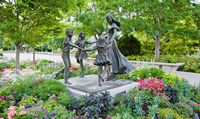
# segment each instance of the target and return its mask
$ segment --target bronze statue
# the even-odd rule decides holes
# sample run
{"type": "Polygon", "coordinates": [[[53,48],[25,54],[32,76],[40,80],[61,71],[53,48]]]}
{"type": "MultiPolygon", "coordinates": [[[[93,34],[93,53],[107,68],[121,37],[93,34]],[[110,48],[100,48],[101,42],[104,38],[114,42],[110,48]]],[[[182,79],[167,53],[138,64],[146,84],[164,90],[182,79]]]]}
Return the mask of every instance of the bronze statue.
{"type": "Polygon", "coordinates": [[[111,66],[112,62],[111,62],[109,57],[108,54],[109,47],[113,44],[109,44],[109,42],[106,42],[107,36],[105,35],[100,35],[99,38],[97,38],[96,46],[90,49],[86,49],[85,51],[89,51],[92,50],[97,49],[98,54],[97,55],[95,60],[93,64],[99,66],[98,82],[98,85],[101,86],[102,86],[101,81],[103,81],[103,83],[105,79],[104,76],[106,72],[107,74],[109,67],[110,64],[111,66]]]}
{"type": "Polygon", "coordinates": [[[70,54],[70,50],[74,48],[72,47],[75,47],[81,50],[84,50],[71,42],[71,39],[73,35],[73,30],[71,29],[67,29],[66,31],[66,35],[67,35],[65,40],[64,40],[62,48],[62,57],[65,67],[64,71],[64,75],[65,83],[70,84],[71,84],[68,80],[70,76],[69,77],[70,66],[71,68],[70,54]]]}
{"type": "Polygon", "coordinates": [[[118,74],[122,74],[127,73],[134,69],[135,68],[123,55],[118,48],[116,43],[116,39],[117,33],[119,29],[120,25],[120,22],[116,21],[112,16],[111,14],[106,14],[106,19],[109,24],[110,24],[110,28],[108,30],[108,37],[109,41],[112,45],[109,49],[109,56],[110,60],[112,63],[112,73],[108,78],[108,80],[115,80],[115,76],[118,74]]]}
{"type": "MultiPolygon", "coordinates": [[[[84,70],[83,59],[86,59],[88,56],[88,54],[80,49],[78,49],[75,55],[76,60],[77,58],[77,63],[79,63],[80,64],[81,72],[80,78],[84,77],[84,70]]],[[[80,32],[78,39],[75,43],[75,45],[79,46],[80,48],[84,49],[86,43],[87,44],[92,44],[96,42],[90,42],[86,40],[85,39],[85,33],[84,32],[80,32]]]]}

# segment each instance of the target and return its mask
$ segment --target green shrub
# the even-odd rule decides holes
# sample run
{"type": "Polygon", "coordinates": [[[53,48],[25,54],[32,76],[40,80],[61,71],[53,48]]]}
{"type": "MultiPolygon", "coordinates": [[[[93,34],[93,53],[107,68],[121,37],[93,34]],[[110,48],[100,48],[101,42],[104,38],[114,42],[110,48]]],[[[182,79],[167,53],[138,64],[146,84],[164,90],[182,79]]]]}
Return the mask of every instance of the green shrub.
{"type": "Polygon", "coordinates": [[[190,99],[196,102],[199,102],[200,100],[200,88],[198,89],[197,87],[191,86],[190,85],[190,90],[189,95],[190,99]]]}
{"type": "Polygon", "coordinates": [[[37,101],[35,97],[31,96],[24,96],[18,104],[20,106],[25,106],[26,107],[27,106],[36,104],[36,100],[37,101]]]}
{"type": "Polygon", "coordinates": [[[185,118],[181,117],[181,115],[180,115],[174,110],[170,108],[160,108],[158,109],[159,111],[159,117],[163,119],[183,119],[185,118]]]}
{"type": "Polygon", "coordinates": [[[184,71],[191,72],[200,73],[200,57],[198,56],[191,56],[186,58],[188,59],[186,61],[185,59],[185,64],[182,69],[184,71]]]}
{"type": "Polygon", "coordinates": [[[122,54],[126,56],[133,55],[139,55],[141,51],[141,44],[139,40],[132,35],[134,34],[125,34],[117,40],[118,46],[118,47],[122,53],[122,54]]]}
{"type": "Polygon", "coordinates": [[[176,63],[180,61],[179,60],[177,56],[169,55],[165,55],[167,56],[162,56],[159,61],[160,62],[172,63],[176,63]]]}
{"type": "Polygon", "coordinates": [[[6,68],[13,68],[14,66],[15,65],[7,62],[0,62],[0,70],[2,70],[6,68]]]}
{"type": "Polygon", "coordinates": [[[112,107],[112,98],[108,92],[101,92],[103,93],[91,95],[83,97],[83,100],[81,104],[80,103],[81,109],[81,110],[85,116],[85,118],[89,119],[92,118],[99,118],[100,115],[104,117],[104,119],[107,115],[108,111],[110,111],[112,107]]]}
{"type": "Polygon", "coordinates": [[[47,79],[45,80],[39,80],[33,84],[33,88],[31,96],[32,95],[38,97],[40,99],[44,100],[44,101],[48,99],[50,96],[54,95],[58,95],[58,93],[63,92],[67,92],[67,89],[65,85],[60,82],[53,79],[47,79]]]}
{"type": "Polygon", "coordinates": [[[164,74],[165,73],[161,70],[157,68],[145,68],[141,69],[137,69],[129,73],[130,80],[131,79],[135,81],[138,79],[143,79],[151,77],[160,78],[162,78],[164,74]]]}
{"type": "Polygon", "coordinates": [[[162,79],[165,84],[166,85],[170,86],[178,91],[179,94],[187,97],[190,95],[188,95],[190,90],[190,86],[189,82],[181,77],[178,76],[174,74],[166,74],[162,77],[164,78],[162,79]]]}
{"type": "Polygon", "coordinates": [[[131,55],[126,57],[128,58],[126,59],[130,60],[143,61],[150,61],[148,62],[153,61],[154,57],[153,55],[145,55],[141,56],[137,55],[131,55]]]}
{"type": "Polygon", "coordinates": [[[53,61],[48,60],[44,59],[37,61],[37,62],[35,66],[36,69],[39,69],[44,67],[48,64],[52,63],[53,61]]]}
{"type": "Polygon", "coordinates": [[[34,77],[32,76],[28,76],[26,77],[22,77],[27,79],[19,79],[15,82],[9,86],[0,89],[0,95],[5,95],[5,96],[13,94],[17,98],[15,99],[19,101],[25,96],[31,96],[36,97],[45,101],[46,100],[52,95],[58,95],[57,93],[63,92],[67,92],[66,86],[60,82],[53,79],[34,79],[34,77]]]}
{"type": "MultiPolygon", "coordinates": [[[[184,103],[189,105],[189,106],[193,107],[193,111],[198,114],[200,115],[200,106],[197,105],[198,102],[196,102],[192,100],[191,100],[188,98],[182,97],[181,100],[181,102],[185,102],[184,103]]],[[[195,96],[195,97],[199,97],[197,96],[199,95],[195,96]]]]}
{"type": "Polygon", "coordinates": [[[3,49],[0,49],[0,56],[3,56],[3,49]]]}
{"type": "MultiPolygon", "coordinates": [[[[96,69],[99,68],[95,66],[91,66],[87,64],[84,66],[84,75],[95,74],[97,74],[98,70],[96,69]]],[[[70,70],[70,76],[72,77],[76,77],[81,75],[81,71],[80,66],[76,67],[77,66],[72,66],[70,70]]]]}
{"type": "Polygon", "coordinates": [[[20,62],[20,68],[23,68],[21,69],[26,68],[31,65],[31,61],[22,61],[24,62],[20,62]]]}
{"type": "Polygon", "coordinates": [[[183,102],[178,102],[180,103],[176,103],[173,105],[173,109],[177,111],[179,114],[184,115],[184,117],[189,118],[194,118],[194,113],[193,108],[189,105],[183,102]]]}

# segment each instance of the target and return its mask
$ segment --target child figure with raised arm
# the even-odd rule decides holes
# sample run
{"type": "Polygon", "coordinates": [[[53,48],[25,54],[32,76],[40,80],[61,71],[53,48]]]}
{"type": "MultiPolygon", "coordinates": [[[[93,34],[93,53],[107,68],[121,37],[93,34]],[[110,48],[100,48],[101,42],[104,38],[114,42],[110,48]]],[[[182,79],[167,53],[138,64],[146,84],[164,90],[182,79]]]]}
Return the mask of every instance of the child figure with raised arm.
{"type": "MultiPolygon", "coordinates": [[[[77,63],[79,63],[80,64],[81,72],[80,78],[84,77],[84,70],[83,59],[86,59],[88,56],[88,54],[80,49],[78,49],[75,55],[76,60],[77,58],[77,63]]],[[[79,37],[78,35],[78,39],[75,43],[75,45],[76,45],[83,49],[85,48],[85,44],[92,44],[96,42],[97,41],[93,42],[90,42],[86,40],[85,39],[85,33],[84,32],[80,32],[79,37]]]]}
{"type": "Polygon", "coordinates": [[[105,82],[104,81],[104,78],[106,72],[107,74],[109,67],[110,64],[111,66],[112,62],[111,62],[109,57],[108,54],[109,47],[113,44],[109,44],[109,42],[106,42],[107,36],[105,35],[99,35],[99,38],[97,39],[96,46],[90,49],[85,49],[85,51],[88,51],[97,49],[98,54],[97,55],[95,60],[93,64],[99,66],[98,82],[98,85],[101,86],[102,86],[101,81],[105,82]]]}

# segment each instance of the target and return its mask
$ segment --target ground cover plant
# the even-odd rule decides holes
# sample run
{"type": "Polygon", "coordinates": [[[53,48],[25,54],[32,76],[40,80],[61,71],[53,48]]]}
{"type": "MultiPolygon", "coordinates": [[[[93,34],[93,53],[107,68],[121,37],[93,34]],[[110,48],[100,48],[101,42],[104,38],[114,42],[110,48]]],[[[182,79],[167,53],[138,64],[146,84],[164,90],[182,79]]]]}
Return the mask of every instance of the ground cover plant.
{"type": "MultiPolygon", "coordinates": [[[[0,117],[5,118],[18,118],[22,119],[31,118],[33,119],[38,118],[46,118],[44,119],[54,118],[89,119],[97,118],[101,117],[107,119],[114,119],[141,118],[170,119],[168,118],[183,119],[188,119],[199,118],[200,114],[200,86],[198,87],[191,86],[186,80],[173,74],[169,74],[165,73],[161,70],[156,68],[141,68],[133,71],[128,74],[118,76],[119,78],[123,78],[128,80],[132,80],[137,82],[141,85],[139,87],[134,89],[128,93],[121,94],[114,98],[111,97],[108,92],[104,92],[101,94],[88,95],[79,99],[75,99],[69,94],[67,89],[64,84],[60,83],[58,79],[53,79],[41,76],[44,75],[41,71],[39,75],[29,75],[18,77],[16,81],[10,80],[3,83],[0,88],[0,117]]],[[[80,76],[80,67],[72,66],[70,72],[71,76],[80,76]]],[[[88,74],[93,74],[97,73],[97,68],[87,65],[85,67],[85,72],[88,74]]],[[[54,67],[51,62],[46,65],[47,66],[46,70],[48,70],[48,67],[54,67]]],[[[42,69],[39,66],[38,69],[42,69]]]]}

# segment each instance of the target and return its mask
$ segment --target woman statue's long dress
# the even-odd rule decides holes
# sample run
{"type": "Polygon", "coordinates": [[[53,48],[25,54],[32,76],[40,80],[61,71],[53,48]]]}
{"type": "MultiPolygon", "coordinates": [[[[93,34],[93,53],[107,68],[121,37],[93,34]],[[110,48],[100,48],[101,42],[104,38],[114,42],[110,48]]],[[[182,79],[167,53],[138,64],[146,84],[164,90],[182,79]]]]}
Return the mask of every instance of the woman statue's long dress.
{"type": "Polygon", "coordinates": [[[110,25],[110,28],[108,30],[108,34],[109,40],[112,44],[112,45],[109,50],[109,54],[110,60],[112,63],[112,74],[110,78],[107,79],[110,80],[114,79],[117,74],[123,74],[127,73],[131,71],[136,68],[123,56],[123,55],[120,51],[117,46],[116,39],[117,32],[119,29],[120,23],[114,20],[112,16],[109,14],[107,14],[106,17],[107,20],[110,25]]]}

